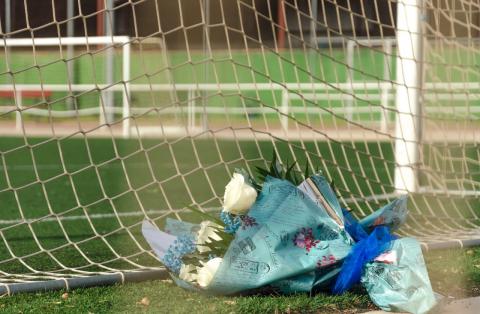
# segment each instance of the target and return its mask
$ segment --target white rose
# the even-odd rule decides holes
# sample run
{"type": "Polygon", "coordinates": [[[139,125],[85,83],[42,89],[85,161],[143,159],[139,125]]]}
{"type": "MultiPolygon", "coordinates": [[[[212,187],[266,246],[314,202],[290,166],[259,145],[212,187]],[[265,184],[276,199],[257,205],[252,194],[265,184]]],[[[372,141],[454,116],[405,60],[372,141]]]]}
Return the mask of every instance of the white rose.
{"type": "Polygon", "coordinates": [[[208,286],[211,282],[214,276],[223,260],[224,259],[216,257],[212,259],[205,263],[202,263],[203,267],[197,267],[197,277],[196,279],[199,286],[204,288],[208,286]]]}
{"type": "Polygon", "coordinates": [[[225,189],[224,200],[224,208],[223,210],[232,214],[239,215],[245,214],[250,208],[256,200],[257,194],[256,190],[245,182],[244,176],[238,173],[234,173],[233,177],[227,185],[225,189]]]}

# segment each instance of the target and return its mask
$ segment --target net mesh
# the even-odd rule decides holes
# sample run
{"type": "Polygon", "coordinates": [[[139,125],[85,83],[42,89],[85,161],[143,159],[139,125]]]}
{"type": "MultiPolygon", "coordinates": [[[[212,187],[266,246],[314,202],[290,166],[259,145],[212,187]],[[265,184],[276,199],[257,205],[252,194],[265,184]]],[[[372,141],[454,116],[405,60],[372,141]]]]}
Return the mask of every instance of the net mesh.
{"type": "MultiPolygon", "coordinates": [[[[194,220],[184,206],[197,205],[205,210],[220,209],[224,187],[236,167],[254,173],[255,166],[266,166],[274,150],[283,162],[297,160],[298,171],[306,163],[320,170],[336,184],[343,205],[361,218],[406,191],[395,186],[395,144],[400,134],[395,130],[399,109],[395,92],[406,83],[396,80],[400,58],[397,45],[397,1],[296,1],[215,0],[133,1],[21,1],[6,3],[2,21],[0,97],[0,284],[162,268],[140,233],[141,222],[147,217],[162,226],[166,217],[194,220]]],[[[418,87],[420,110],[408,114],[418,122],[414,143],[419,159],[408,166],[415,171],[415,189],[408,194],[411,217],[400,234],[418,237],[426,246],[441,243],[467,244],[480,238],[479,223],[480,152],[479,147],[480,90],[478,66],[480,59],[480,7],[477,1],[460,0],[432,1],[401,1],[419,6],[422,54],[413,59],[420,67],[418,87]]]]}

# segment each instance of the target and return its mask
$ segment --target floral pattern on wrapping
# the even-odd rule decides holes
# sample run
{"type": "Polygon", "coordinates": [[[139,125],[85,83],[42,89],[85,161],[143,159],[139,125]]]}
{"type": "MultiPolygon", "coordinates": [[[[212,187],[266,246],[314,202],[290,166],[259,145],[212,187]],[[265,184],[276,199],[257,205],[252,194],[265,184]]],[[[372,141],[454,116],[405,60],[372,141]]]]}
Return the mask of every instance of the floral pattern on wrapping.
{"type": "Polygon", "coordinates": [[[242,229],[245,230],[249,227],[257,226],[258,224],[255,218],[247,215],[243,215],[245,216],[241,216],[242,225],[242,229]]]}
{"type": "Polygon", "coordinates": [[[336,230],[329,226],[324,223],[320,223],[317,227],[317,229],[320,239],[324,241],[329,241],[337,239],[341,236],[340,235],[336,230]]]}
{"type": "Polygon", "coordinates": [[[169,248],[161,260],[164,265],[171,271],[177,274],[179,273],[182,265],[182,261],[181,258],[185,255],[193,252],[196,250],[196,246],[194,238],[189,236],[179,236],[169,248]]]}
{"type": "Polygon", "coordinates": [[[337,260],[336,259],[334,255],[331,254],[327,256],[322,256],[322,258],[321,259],[317,261],[317,266],[318,268],[322,268],[336,263],[337,260]]]}
{"type": "Polygon", "coordinates": [[[320,243],[320,240],[317,240],[314,238],[312,228],[303,228],[295,234],[293,240],[294,245],[300,248],[304,249],[308,252],[318,244],[320,243]]]}
{"type": "Polygon", "coordinates": [[[230,213],[223,211],[222,211],[220,215],[221,220],[225,223],[224,230],[227,233],[231,234],[235,234],[242,224],[242,221],[240,217],[231,215],[230,213]]]}

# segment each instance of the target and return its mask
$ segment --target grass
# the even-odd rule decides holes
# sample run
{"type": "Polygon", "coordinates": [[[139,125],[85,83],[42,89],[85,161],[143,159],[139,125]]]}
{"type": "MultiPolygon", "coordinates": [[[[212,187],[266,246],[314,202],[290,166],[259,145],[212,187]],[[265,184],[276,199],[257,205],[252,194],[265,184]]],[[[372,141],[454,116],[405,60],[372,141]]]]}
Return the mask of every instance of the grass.
{"type": "MultiPolygon", "coordinates": [[[[340,296],[333,296],[326,294],[319,294],[311,297],[304,294],[290,296],[262,295],[227,297],[206,296],[184,290],[175,286],[171,280],[160,280],[139,283],[75,290],[68,293],[68,297],[62,298],[64,291],[60,291],[32,294],[22,294],[0,299],[0,312],[5,313],[36,313],[40,312],[51,313],[354,313],[377,309],[362,289],[340,296]]],[[[426,253],[425,257],[434,291],[448,297],[460,298],[480,295],[480,248],[469,248],[461,250],[445,250],[426,253]]]]}
{"type": "Polygon", "coordinates": [[[432,285],[435,291],[445,296],[449,296],[457,298],[480,296],[480,247],[473,247],[461,250],[440,250],[427,253],[425,257],[432,285]]]}
{"type": "MultiPolygon", "coordinates": [[[[340,193],[348,191],[354,194],[391,192],[390,178],[393,174],[392,143],[369,143],[234,141],[199,139],[168,140],[164,139],[94,139],[86,137],[58,139],[34,138],[2,138],[0,142],[0,192],[1,220],[32,219],[29,224],[1,222],[0,229],[3,241],[0,242],[0,271],[14,274],[31,272],[21,261],[38,271],[51,271],[60,269],[59,262],[68,267],[82,267],[94,271],[99,269],[88,265],[95,263],[120,269],[132,269],[131,263],[157,267],[158,261],[145,252],[149,249],[140,232],[140,222],[144,219],[143,210],[160,210],[168,208],[179,208],[189,203],[201,204],[205,207],[217,207],[228,176],[236,167],[251,167],[265,164],[264,158],[270,158],[274,143],[283,159],[298,160],[301,165],[307,157],[335,181],[340,193]],[[110,214],[114,213],[140,213],[136,216],[123,216],[100,219],[68,219],[75,216],[110,214]],[[62,218],[46,222],[38,219],[45,216],[62,218]],[[116,253],[128,259],[124,260],[116,257],[116,253]]],[[[216,312],[223,313],[314,312],[325,313],[362,310],[374,308],[365,292],[336,297],[327,295],[309,297],[305,295],[285,296],[206,297],[179,289],[171,281],[156,281],[116,286],[74,290],[63,300],[62,292],[49,292],[0,298],[0,311],[7,313],[87,313],[148,312],[155,313],[216,312]],[[149,298],[149,305],[141,304],[142,298],[149,298]]],[[[434,288],[440,293],[457,297],[479,295],[480,279],[480,249],[427,253],[426,258],[434,288]]],[[[148,215],[161,225],[164,217],[158,212],[148,215]]],[[[358,203],[354,209],[369,205],[378,209],[379,203],[358,203]]]]}
{"type": "Polygon", "coordinates": [[[0,299],[0,311],[7,313],[36,313],[42,311],[46,313],[151,313],[270,313],[275,311],[282,312],[309,312],[318,311],[326,313],[337,312],[347,309],[365,309],[373,307],[366,295],[347,294],[343,296],[320,295],[313,297],[305,295],[287,296],[264,296],[260,295],[240,297],[215,297],[201,295],[183,290],[177,287],[170,281],[163,280],[117,286],[75,290],[69,293],[66,299],[61,298],[64,292],[52,292],[40,294],[26,294],[0,299]],[[149,302],[143,301],[145,297],[149,302]]]}
{"type": "MultiPolygon", "coordinates": [[[[150,266],[157,265],[157,261],[138,248],[149,249],[140,232],[140,224],[144,217],[143,211],[158,211],[148,216],[162,224],[160,209],[181,208],[190,203],[200,204],[204,207],[219,207],[226,181],[235,168],[244,168],[265,165],[264,159],[272,156],[272,142],[195,140],[165,140],[73,139],[54,140],[42,139],[29,139],[25,144],[21,138],[3,138],[0,147],[5,165],[0,172],[0,203],[2,207],[2,220],[13,221],[24,218],[32,220],[30,225],[4,222],[0,227],[7,244],[0,241],[0,267],[4,272],[15,273],[30,272],[15,256],[40,271],[53,271],[58,265],[54,258],[68,267],[80,267],[112,259],[106,266],[124,269],[132,268],[129,262],[150,266]],[[123,216],[98,219],[69,219],[77,216],[136,213],[136,216],[123,216]],[[129,257],[127,261],[118,258],[115,253],[129,257]],[[49,221],[38,220],[46,216],[54,219],[49,221]],[[52,255],[44,254],[47,249],[52,255]],[[82,243],[75,247],[72,243],[82,243]]],[[[379,158],[381,152],[386,156],[391,155],[391,144],[354,144],[358,158],[346,159],[347,154],[355,149],[334,144],[321,143],[322,161],[317,153],[308,154],[312,161],[323,169],[334,163],[338,166],[330,173],[339,189],[368,193],[370,188],[381,193],[381,187],[386,185],[387,173],[392,171],[392,163],[379,158]],[[351,170],[356,174],[357,186],[350,181],[342,183],[342,176],[352,178],[351,170]],[[369,179],[375,176],[381,177],[384,181],[376,181],[369,179]],[[372,164],[374,159],[378,160],[375,169],[372,164]]],[[[284,160],[297,159],[302,165],[307,155],[298,143],[288,144],[276,141],[277,148],[284,160]]],[[[315,143],[305,143],[307,151],[316,152],[315,143]]]]}

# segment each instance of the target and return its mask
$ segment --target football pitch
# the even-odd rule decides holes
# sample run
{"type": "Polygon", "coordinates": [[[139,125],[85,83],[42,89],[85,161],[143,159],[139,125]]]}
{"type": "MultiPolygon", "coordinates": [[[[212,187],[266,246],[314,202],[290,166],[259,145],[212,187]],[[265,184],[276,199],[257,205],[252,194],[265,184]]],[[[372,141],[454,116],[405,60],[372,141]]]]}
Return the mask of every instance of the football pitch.
{"type": "MultiPolygon", "coordinates": [[[[178,211],[190,204],[198,204],[204,208],[219,208],[224,188],[231,173],[237,168],[249,168],[255,174],[255,166],[267,166],[274,150],[272,141],[233,141],[185,138],[181,140],[149,139],[94,139],[74,138],[57,140],[38,138],[25,140],[21,138],[1,138],[2,164],[0,174],[0,192],[2,241],[0,245],[0,269],[6,274],[56,272],[60,269],[74,269],[76,273],[87,271],[108,271],[112,269],[130,269],[142,266],[158,266],[158,262],[143,250],[149,249],[140,232],[140,224],[145,217],[156,220],[160,226],[166,216],[175,217],[187,215],[178,211]]],[[[352,195],[370,192],[367,187],[378,193],[384,192],[382,187],[389,186],[388,175],[392,171],[391,152],[390,144],[352,144],[350,153],[342,145],[331,143],[302,143],[285,143],[276,141],[275,145],[284,161],[297,159],[302,168],[308,155],[312,163],[331,177],[340,191],[353,191],[352,195]],[[375,176],[382,179],[375,183],[375,176]]]]}
{"type": "MultiPolygon", "coordinates": [[[[392,143],[361,143],[254,141],[232,141],[209,139],[154,139],[78,138],[51,139],[43,138],[2,138],[0,142],[2,162],[0,174],[0,196],[1,216],[0,269],[8,281],[8,274],[65,274],[154,267],[160,267],[159,262],[147,253],[149,249],[140,232],[140,224],[145,217],[155,220],[160,227],[166,216],[192,219],[189,214],[178,211],[191,203],[199,204],[204,208],[219,208],[225,184],[235,168],[250,168],[254,173],[254,166],[266,166],[271,158],[274,144],[284,162],[296,158],[299,165],[304,165],[307,158],[334,181],[340,193],[350,190],[350,196],[393,192],[390,180],[394,167],[392,143]]],[[[38,295],[20,295],[0,300],[0,305],[6,312],[33,311],[43,308],[50,312],[114,312],[118,310],[165,312],[171,310],[180,312],[187,308],[214,310],[220,312],[259,312],[273,309],[305,311],[317,310],[326,312],[373,307],[364,291],[337,297],[319,295],[313,298],[302,295],[288,297],[266,296],[208,298],[183,291],[167,280],[117,286],[82,289],[70,293],[69,299],[62,299],[59,292],[49,292],[38,295]],[[180,308],[172,300],[177,296],[184,300],[185,306],[180,308]],[[150,299],[152,304],[147,306],[140,301],[144,296],[150,299]]],[[[480,262],[480,251],[474,250],[441,251],[427,254],[433,284],[437,291],[460,295],[477,295],[480,275],[475,265],[480,262]],[[445,281],[448,273],[461,275],[463,279],[452,284],[445,281]]]]}

